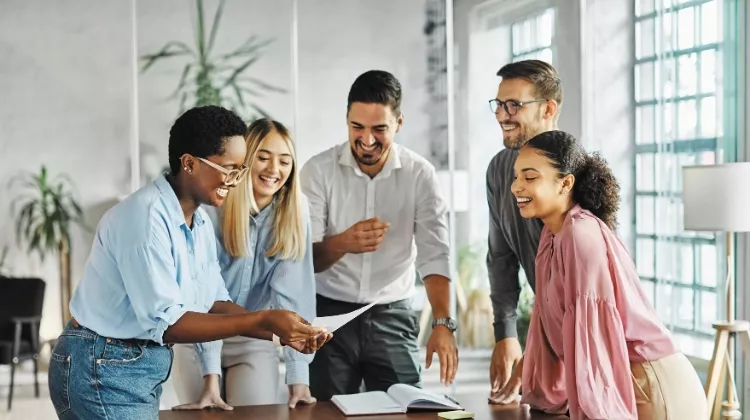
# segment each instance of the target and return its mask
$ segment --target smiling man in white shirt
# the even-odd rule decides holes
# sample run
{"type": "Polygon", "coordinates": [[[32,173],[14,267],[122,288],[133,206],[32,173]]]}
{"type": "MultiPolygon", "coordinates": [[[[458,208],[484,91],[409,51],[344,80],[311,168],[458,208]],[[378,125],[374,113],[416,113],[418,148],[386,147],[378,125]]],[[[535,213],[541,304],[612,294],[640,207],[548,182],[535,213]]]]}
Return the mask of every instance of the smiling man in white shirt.
{"type": "Polygon", "coordinates": [[[316,354],[310,368],[310,390],[319,401],[329,400],[333,395],[358,393],[363,379],[367,390],[385,390],[395,382],[421,386],[418,343],[418,315],[410,308],[415,289],[415,269],[423,279],[433,314],[433,330],[427,345],[426,369],[430,367],[434,352],[439,356],[442,383],[453,383],[458,365],[458,353],[454,336],[457,324],[450,316],[449,245],[447,223],[447,205],[441,194],[434,167],[424,158],[393,142],[403,123],[400,82],[391,74],[377,69],[361,74],[353,84],[348,95],[347,118],[349,141],[313,156],[301,170],[301,184],[310,204],[312,224],[313,253],[317,284],[317,316],[326,316],[346,313],[378,300],[378,304],[337,331],[331,341],[316,354]]]}

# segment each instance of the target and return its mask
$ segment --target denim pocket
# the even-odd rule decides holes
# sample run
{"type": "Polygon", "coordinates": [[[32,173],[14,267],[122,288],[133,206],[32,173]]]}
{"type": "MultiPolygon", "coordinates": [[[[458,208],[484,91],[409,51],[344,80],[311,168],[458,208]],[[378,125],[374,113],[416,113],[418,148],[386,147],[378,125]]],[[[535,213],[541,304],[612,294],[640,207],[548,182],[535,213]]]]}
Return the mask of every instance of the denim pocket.
{"type": "Polygon", "coordinates": [[[126,364],[138,361],[144,355],[144,349],[142,345],[129,342],[125,342],[121,340],[107,338],[104,347],[101,358],[96,362],[102,364],[126,364]]]}
{"type": "Polygon", "coordinates": [[[53,352],[51,356],[48,376],[49,376],[50,397],[54,407],[58,416],[60,416],[71,408],[69,391],[70,373],[71,362],[69,356],[60,355],[53,352]]]}

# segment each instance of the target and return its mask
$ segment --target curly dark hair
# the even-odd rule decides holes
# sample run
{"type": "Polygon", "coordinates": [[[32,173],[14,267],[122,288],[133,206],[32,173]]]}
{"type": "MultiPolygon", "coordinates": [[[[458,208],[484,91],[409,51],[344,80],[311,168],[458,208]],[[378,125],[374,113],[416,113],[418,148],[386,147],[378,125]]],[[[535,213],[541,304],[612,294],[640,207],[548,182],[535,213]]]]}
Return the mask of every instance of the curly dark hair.
{"type": "Polygon", "coordinates": [[[177,175],[181,169],[180,158],[185,154],[203,158],[214,155],[219,155],[223,153],[226,138],[237,136],[245,136],[247,129],[245,122],[234,112],[218,106],[203,106],[189,109],[178,118],[170,129],[168,152],[170,170],[172,175],[177,175]]]}
{"type": "Polygon", "coordinates": [[[588,154],[580,142],[571,134],[561,131],[548,131],[534,137],[524,146],[535,149],[552,162],[552,166],[558,170],[560,178],[571,173],[575,179],[572,194],[573,201],[592,213],[607,224],[612,230],[616,229],[617,223],[616,214],[619,209],[620,197],[620,186],[615,176],[605,160],[598,153],[588,154]]]}
{"type": "Polygon", "coordinates": [[[386,71],[380,70],[371,70],[362,74],[356,78],[351,87],[348,95],[347,112],[350,110],[352,103],[356,102],[369,103],[378,103],[390,107],[394,114],[399,114],[401,105],[402,91],[401,85],[397,78],[392,74],[386,71]]]}

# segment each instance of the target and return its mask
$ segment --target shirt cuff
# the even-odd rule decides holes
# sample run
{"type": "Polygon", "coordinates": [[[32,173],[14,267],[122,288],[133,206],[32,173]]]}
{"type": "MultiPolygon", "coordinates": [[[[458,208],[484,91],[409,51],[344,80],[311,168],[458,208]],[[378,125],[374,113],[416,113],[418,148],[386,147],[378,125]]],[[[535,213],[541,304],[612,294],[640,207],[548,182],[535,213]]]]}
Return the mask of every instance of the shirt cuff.
{"type": "Polygon", "coordinates": [[[440,275],[449,279],[451,279],[449,262],[447,261],[433,261],[422,264],[418,267],[418,271],[423,279],[424,278],[430,275],[440,275]]]}
{"type": "Polygon", "coordinates": [[[151,336],[151,340],[160,345],[164,345],[163,336],[167,328],[177,322],[187,311],[182,305],[176,305],[168,308],[164,313],[160,314],[161,316],[157,321],[155,328],[150,331],[151,336]]]}
{"type": "Polygon", "coordinates": [[[497,321],[494,324],[494,333],[496,342],[506,338],[518,338],[517,327],[517,321],[515,317],[513,318],[497,321]]]}
{"type": "Polygon", "coordinates": [[[222,343],[219,339],[218,341],[196,344],[195,346],[196,355],[200,363],[202,376],[213,374],[221,376],[222,372],[221,365],[221,355],[222,343]]]}
{"type": "Polygon", "coordinates": [[[308,364],[304,361],[294,360],[287,360],[286,363],[286,374],[285,381],[287,385],[300,384],[309,385],[309,368],[308,364]]]}

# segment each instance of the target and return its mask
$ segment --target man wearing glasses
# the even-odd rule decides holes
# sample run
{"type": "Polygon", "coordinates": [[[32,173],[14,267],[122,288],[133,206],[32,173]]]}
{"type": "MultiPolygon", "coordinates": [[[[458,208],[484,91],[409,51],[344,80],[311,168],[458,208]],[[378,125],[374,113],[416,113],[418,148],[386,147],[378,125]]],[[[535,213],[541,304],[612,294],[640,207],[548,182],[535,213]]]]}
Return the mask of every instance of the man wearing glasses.
{"type": "Polygon", "coordinates": [[[504,149],[497,153],[490,163],[487,172],[487,195],[490,217],[487,263],[494,315],[494,331],[496,343],[493,351],[490,369],[491,392],[490,403],[509,403],[515,401],[521,384],[522,352],[517,335],[517,308],[521,290],[518,273],[521,266],[533,290],[535,283],[535,259],[542,227],[541,220],[522,218],[517,207],[517,201],[511,192],[511,184],[514,180],[513,167],[520,148],[528,141],[539,133],[556,129],[559,113],[563,98],[562,86],[556,69],[548,63],[537,60],[526,60],[505,65],[496,74],[502,78],[495,98],[488,102],[502,130],[504,149]]]}

